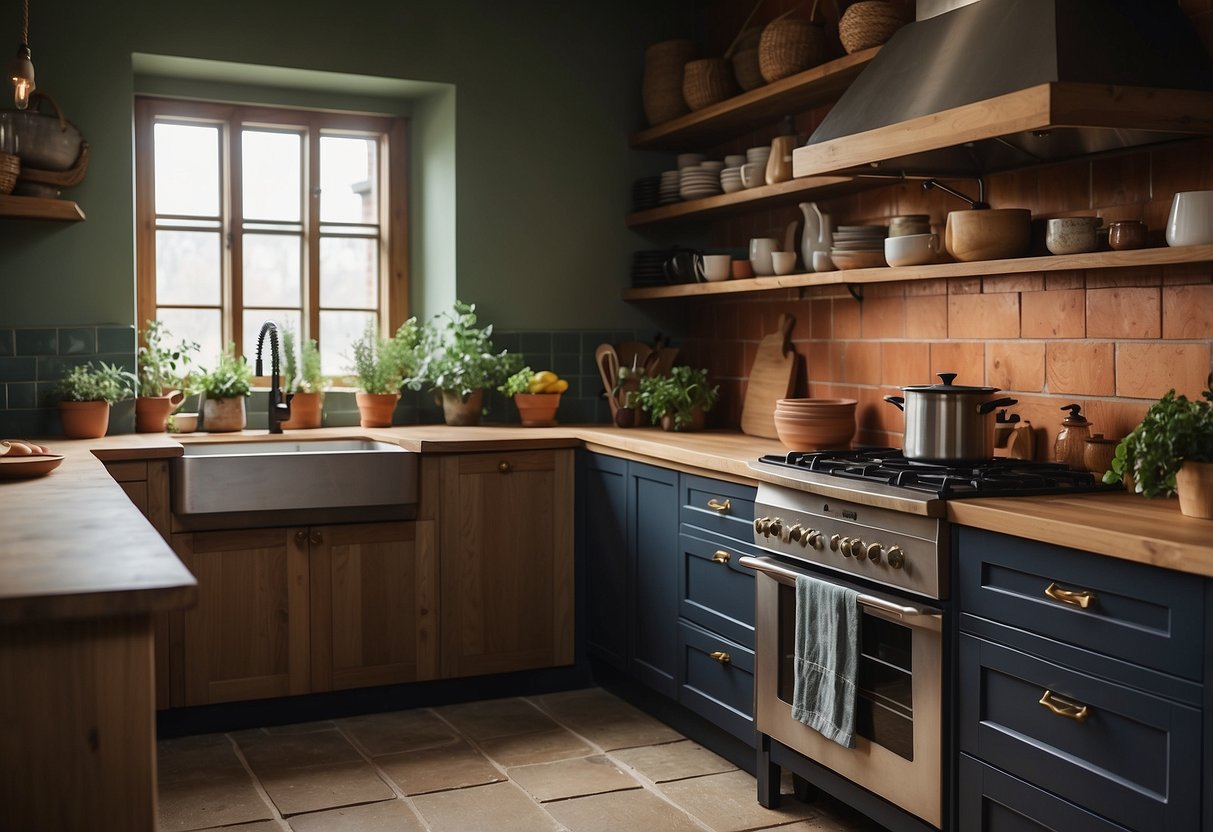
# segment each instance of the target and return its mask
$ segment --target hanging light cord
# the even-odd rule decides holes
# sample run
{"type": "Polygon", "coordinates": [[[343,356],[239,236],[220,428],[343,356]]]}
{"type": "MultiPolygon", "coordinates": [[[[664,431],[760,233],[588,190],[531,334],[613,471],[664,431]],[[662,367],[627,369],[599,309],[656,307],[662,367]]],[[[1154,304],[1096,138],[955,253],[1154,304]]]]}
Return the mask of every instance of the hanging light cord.
{"type": "Polygon", "coordinates": [[[29,38],[28,34],[29,28],[29,0],[23,0],[22,31],[22,38],[21,42],[23,46],[28,46],[29,42],[29,38]]]}

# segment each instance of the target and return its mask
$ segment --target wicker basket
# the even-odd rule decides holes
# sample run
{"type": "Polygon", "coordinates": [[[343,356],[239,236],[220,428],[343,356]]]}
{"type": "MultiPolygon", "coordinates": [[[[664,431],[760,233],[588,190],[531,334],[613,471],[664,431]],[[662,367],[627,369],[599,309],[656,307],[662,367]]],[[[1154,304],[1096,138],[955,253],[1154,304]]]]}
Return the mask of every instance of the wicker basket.
{"type": "Polygon", "coordinates": [[[823,63],[825,56],[825,42],[823,26],[802,19],[784,18],[770,22],[763,30],[759,47],[759,60],[761,75],[768,82],[779,80],[823,63]]]}
{"type": "Polygon", "coordinates": [[[20,161],[18,156],[6,153],[0,153],[0,195],[6,195],[11,193],[16,183],[20,170],[20,161]]]}
{"type": "Polygon", "coordinates": [[[839,38],[845,50],[849,54],[885,43],[897,30],[909,22],[908,17],[900,5],[884,0],[862,0],[848,8],[839,21],[839,38]]]}
{"type": "Polygon", "coordinates": [[[734,75],[739,85],[743,90],[748,91],[764,85],[766,81],[761,74],[758,47],[738,50],[732,58],[732,63],[734,75]]]}
{"type": "Polygon", "coordinates": [[[687,105],[694,111],[724,100],[735,94],[738,90],[730,62],[722,58],[706,58],[688,62],[685,66],[682,87],[683,96],[687,105]]]}
{"type": "Polygon", "coordinates": [[[655,43],[646,49],[642,88],[643,107],[649,125],[660,124],[687,113],[688,109],[682,94],[683,67],[694,55],[695,47],[690,40],[673,40],[655,43]]]}

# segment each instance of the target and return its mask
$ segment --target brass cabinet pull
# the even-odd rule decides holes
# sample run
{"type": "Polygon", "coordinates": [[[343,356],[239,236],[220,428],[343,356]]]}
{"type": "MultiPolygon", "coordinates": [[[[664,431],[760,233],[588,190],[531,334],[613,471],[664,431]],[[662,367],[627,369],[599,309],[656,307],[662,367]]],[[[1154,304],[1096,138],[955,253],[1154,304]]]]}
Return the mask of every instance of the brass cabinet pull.
{"type": "Polygon", "coordinates": [[[722,550],[718,550],[711,556],[711,561],[715,563],[724,564],[729,563],[731,556],[729,552],[722,550]]]}
{"type": "Polygon", "coordinates": [[[506,461],[502,461],[498,463],[497,469],[500,473],[505,474],[511,473],[512,469],[510,462],[506,461]]]}
{"type": "Polygon", "coordinates": [[[727,498],[722,502],[714,498],[710,498],[707,503],[707,507],[712,510],[722,513],[727,513],[731,508],[730,500],[727,498]]]}
{"type": "Polygon", "coordinates": [[[1045,707],[1053,713],[1059,716],[1079,722],[1083,722],[1089,717],[1089,705],[1081,705],[1058,696],[1051,691],[1046,689],[1038,703],[1045,707]]]}
{"type": "Polygon", "coordinates": [[[1060,602],[1086,610],[1095,598],[1094,594],[1088,591],[1075,591],[1062,589],[1056,582],[1052,582],[1043,592],[1047,597],[1060,602]]]}
{"type": "Polygon", "coordinates": [[[714,651],[709,654],[710,658],[722,664],[727,664],[731,663],[731,657],[729,653],[722,651],[714,651]]]}
{"type": "Polygon", "coordinates": [[[319,544],[323,542],[322,536],[318,531],[313,531],[310,535],[309,539],[310,543],[315,544],[319,544]]]}

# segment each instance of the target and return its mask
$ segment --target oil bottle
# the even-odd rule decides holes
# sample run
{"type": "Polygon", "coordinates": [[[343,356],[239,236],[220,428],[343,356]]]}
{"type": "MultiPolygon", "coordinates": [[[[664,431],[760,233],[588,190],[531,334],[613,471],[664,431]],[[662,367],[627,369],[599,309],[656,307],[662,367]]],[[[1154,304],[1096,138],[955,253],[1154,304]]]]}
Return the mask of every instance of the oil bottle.
{"type": "Polygon", "coordinates": [[[1090,437],[1090,424],[1081,413],[1081,406],[1077,404],[1070,404],[1059,409],[1070,412],[1063,420],[1062,427],[1057,436],[1054,448],[1054,460],[1065,464],[1076,470],[1086,470],[1084,460],[1085,441],[1090,437]]]}

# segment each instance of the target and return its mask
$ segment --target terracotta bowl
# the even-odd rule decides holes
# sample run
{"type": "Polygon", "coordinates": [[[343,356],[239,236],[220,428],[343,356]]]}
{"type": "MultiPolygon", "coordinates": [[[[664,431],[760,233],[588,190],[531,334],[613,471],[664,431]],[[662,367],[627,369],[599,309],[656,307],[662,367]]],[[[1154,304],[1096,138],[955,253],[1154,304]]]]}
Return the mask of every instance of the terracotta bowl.
{"type": "Polygon", "coordinates": [[[841,412],[830,418],[819,420],[795,417],[776,411],[774,418],[776,432],[781,442],[791,450],[814,450],[829,448],[849,447],[849,443],[856,430],[853,412],[841,412]]]}

